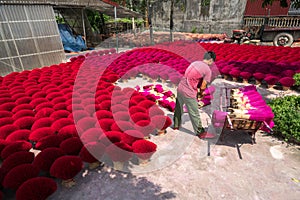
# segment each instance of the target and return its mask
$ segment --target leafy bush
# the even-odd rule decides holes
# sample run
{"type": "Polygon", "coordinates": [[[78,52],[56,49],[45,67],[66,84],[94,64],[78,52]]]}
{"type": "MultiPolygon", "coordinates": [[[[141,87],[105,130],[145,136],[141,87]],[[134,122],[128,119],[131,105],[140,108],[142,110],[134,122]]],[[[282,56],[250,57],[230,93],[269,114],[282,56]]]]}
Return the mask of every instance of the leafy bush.
{"type": "Polygon", "coordinates": [[[197,27],[192,27],[191,33],[196,33],[197,31],[197,27]]]}
{"type": "Polygon", "coordinates": [[[137,25],[137,27],[142,27],[142,25],[146,22],[142,19],[136,19],[135,21],[137,25]]]}
{"type": "Polygon", "coordinates": [[[269,102],[268,103],[272,109],[274,114],[275,115],[274,120],[275,125],[273,129],[275,134],[276,134],[284,138],[285,141],[300,143],[300,96],[287,96],[283,97],[277,98],[269,102]]]}
{"type": "Polygon", "coordinates": [[[295,85],[294,83],[295,86],[300,86],[300,73],[296,73],[293,77],[295,81],[295,85]]]}

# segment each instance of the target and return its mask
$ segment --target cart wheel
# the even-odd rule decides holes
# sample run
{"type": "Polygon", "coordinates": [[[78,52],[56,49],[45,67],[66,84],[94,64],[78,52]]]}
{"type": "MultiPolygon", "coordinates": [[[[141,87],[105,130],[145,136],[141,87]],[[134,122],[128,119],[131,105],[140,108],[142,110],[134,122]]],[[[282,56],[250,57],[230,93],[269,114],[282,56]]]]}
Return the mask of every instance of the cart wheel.
{"type": "Polygon", "coordinates": [[[273,41],[273,44],[276,46],[291,46],[293,44],[293,40],[294,40],[292,35],[288,33],[280,33],[276,35],[273,41]]]}

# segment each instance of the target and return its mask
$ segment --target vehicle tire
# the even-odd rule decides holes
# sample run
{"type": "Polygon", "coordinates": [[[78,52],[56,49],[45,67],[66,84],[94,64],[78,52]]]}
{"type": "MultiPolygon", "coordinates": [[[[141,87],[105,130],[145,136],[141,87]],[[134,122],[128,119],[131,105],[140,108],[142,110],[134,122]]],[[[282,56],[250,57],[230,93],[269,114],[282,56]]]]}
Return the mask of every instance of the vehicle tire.
{"type": "Polygon", "coordinates": [[[292,35],[289,33],[282,32],[282,33],[277,34],[274,39],[273,42],[274,45],[277,46],[290,46],[292,45],[294,40],[292,35]]]}

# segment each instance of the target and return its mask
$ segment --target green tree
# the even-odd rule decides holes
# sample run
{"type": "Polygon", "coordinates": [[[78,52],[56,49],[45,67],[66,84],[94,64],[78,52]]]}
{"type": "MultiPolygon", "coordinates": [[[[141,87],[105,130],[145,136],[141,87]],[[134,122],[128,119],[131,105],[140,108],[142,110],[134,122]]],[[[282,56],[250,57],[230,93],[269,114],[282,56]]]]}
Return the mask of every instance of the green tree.
{"type": "MultiPolygon", "coordinates": [[[[271,4],[275,1],[279,1],[277,0],[263,0],[262,7],[264,7],[268,5],[273,5],[271,4]]],[[[296,9],[300,8],[300,0],[291,0],[292,4],[293,4],[294,8],[298,8],[296,9]]],[[[288,1],[286,0],[279,0],[280,2],[280,6],[283,7],[288,7],[288,1]]]]}
{"type": "Polygon", "coordinates": [[[92,10],[86,9],[86,13],[91,26],[93,30],[93,31],[97,31],[97,32],[99,31],[100,17],[100,13],[98,11],[94,10],[92,10]]]}
{"type": "Polygon", "coordinates": [[[146,8],[146,0],[112,0],[112,1],[117,3],[122,6],[131,9],[131,2],[129,1],[132,1],[132,10],[140,13],[144,13],[146,8]]]}

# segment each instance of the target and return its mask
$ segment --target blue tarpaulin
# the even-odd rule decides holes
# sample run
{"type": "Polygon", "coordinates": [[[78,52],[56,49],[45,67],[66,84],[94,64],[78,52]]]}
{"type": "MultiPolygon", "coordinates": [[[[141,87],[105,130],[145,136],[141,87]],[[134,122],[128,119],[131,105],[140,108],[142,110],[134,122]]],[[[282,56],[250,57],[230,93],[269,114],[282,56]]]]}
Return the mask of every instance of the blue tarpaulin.
{"type": "Polygon", "coordinates": [[[85,42],[82,37],[81,35],[74,35],[72,29],[66,24],[58,24],[58,28],[60,33],[60,35],[63,45],[65,51],[76,52],[83,51],[87,49],[85,42]]]}

